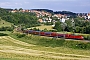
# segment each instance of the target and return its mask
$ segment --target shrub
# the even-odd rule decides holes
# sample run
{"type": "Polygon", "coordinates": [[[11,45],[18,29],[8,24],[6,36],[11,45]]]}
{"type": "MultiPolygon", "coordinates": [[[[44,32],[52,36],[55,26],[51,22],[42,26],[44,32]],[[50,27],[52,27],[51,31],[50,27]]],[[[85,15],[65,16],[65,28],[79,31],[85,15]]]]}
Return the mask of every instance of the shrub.
{"type": "Polygon", "coordinates": [[[51,32],[57,32],[57,30],[48,30],[51,32]]]}
{"type": "Polygon", "coordinates": [[[88,35],[87,38],[87,40],[90,40],[90,35],[88,35]]]}
{"type": "Polygon", "coordinates": [[[87,35],[83,35],[84,39],[87,40],[87,35]]]}
{"type": "Polygon", "coordinates": [[[76,48],[82,49],[86,49],[87,48],[87,44],[83,43],[80,43],[76,45],[76,48]]]}
{"type": "Polygon", "coordinates": [[[0,36],[8,36],[8,34],[0,33],[0,36]]]}
{"type": "Polygon", "coordinates": [[[16,34],[17,38],[21,38],[27,36],[24,34],[16,34]]]}
{"type": "Polygon", "coordinates": [[[63,39],[59,39],[61,40],[54,38],[50,39],[46,38],[40,38],[38,42],[38,44],[44,46],[49,47],[47,46],[54,47],[59,47],[64,45],[62,44],[66,41],[63,39]]]}
{"type": "Polygon", "coordinates": [[[41,29],[37,28],[33,28],[32,30],[40,31],[39,30],[41,29]]]}
{"type": "Polygon", "coordinates": [[[84,36],[83,36],[85,40],[90,40],[90,35],[86,35],[84,36]]]}
{"type": "Polygon", "coordinates": [[[11,27],[2,27],[1,26],[0,31],[13,31],[13,28],[11,27]]]}

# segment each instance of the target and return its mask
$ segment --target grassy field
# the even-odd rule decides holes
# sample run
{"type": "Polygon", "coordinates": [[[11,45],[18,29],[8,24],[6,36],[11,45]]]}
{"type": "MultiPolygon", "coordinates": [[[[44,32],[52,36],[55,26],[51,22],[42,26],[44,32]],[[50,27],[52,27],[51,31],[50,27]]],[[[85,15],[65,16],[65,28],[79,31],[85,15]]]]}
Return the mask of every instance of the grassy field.
{"type": "Polygon", "coordinates": [[[46,47],[37,45],[29,44],[25,42],[20,41],[12,38],[9,36],[2,36],[4,37],[0,37],[0,60],[31,60],[29,59],[34,60],[86,60],[84,59],[89,60],[90,58],[90,51],[88,50],[84,51],[86,50],[76,50],[68,48],[60,47],[53,47],[55,48],[51,47],[46,47]]]}
{"type": "MultiPolygon", "coordinates": [[[[32,27],[33,28],[38,28],[36,29],[40,28],[38,29],[43,30],[46,28],[48,30],[53,30],[53,28],[50,24],[49,26],[45,25],[40,25],[42,26],[32,27]]],[[[27,28],[30,29],[32,28],[27,28]]]]}
{"type": "Polygon", "coordinates": [[[11,33],[10,31],[0,31],[0,33],[8,34],[12,34],[11,33]]]}
{"type": "Polygon", "coordinates": [[[0,27],[5,26],[3,27],[10,26],[11,26],[11,23],[7,22],[3,20],[0,20],[0,27]]]}
{"type": "MultiPolygon", "coordinates": [[[[63,46],[58,46],[57,47],[58,42],[60,45],[62,45],[62,44],[59,40],[56,45],[55,42],[54,44],[55,38],[53,42],[48,40],[47,39],[51,39],[50,38],[45,38],[45,37],[43,38],[43,36],[32,35],[32,38],[31,35],[28,35],[28,37],[18,38],[10,32],[8,31],[0,31],[0,33],[5,33],[11,35],[9,36],[1,36],[0,39],[0,60],[90,60],[90,49],[76,49],[63,46]],[[42,38],[44,39],[42,40],[40,40],[42,38]],[[48,44],[49,42],[49,46],[48,44]],[[46,41],[45,40],[46,39],[46,41]]],[[[63,43],[67,45],[69,44],[66,44],[66,42],[63,43]]],[[[71,42],[69,42],[73,44],[72,45],[75,43],[71,42]]]]}
{"type": "MultiPolygon", "coordinates": [[[[57,47],[53,47],[54,44],[50,44],[51,46],[44,46],[46,44],[44,43],[44,41],[42,41],[42,44],[41,43],[40,41],[38,41],[40,38],[43,38],[38,36],[32,36],[31,38],[30,37],[28,38],[26,37],[26,38],[18,38],[12,35],[11,35],[11,37],[10,36],[2,36],[2,37],[0,37],[0,60],[89,60],[90,59],[90,50],[84,50],[84,49],[72,49],[72,48],[67,48],[67,47],[59,46],[59,47],[58,46],[57,47]],[[37,44],[37,41],[40,42],[40,44],[37,44]],[[42,46],[42,44],[45,44],[42,46]],[[37,41],[35,39],[37,39],[37,41]],[[12,37],[14,37],[12,38],[12,37]],[[33,38],[32,38],[33,37],[33,38]]],[[[10,32],[6,32],[7,34],[12,34],[10,32]]],[[[2,32],[5,33],[5,31],[2,32]]]]}

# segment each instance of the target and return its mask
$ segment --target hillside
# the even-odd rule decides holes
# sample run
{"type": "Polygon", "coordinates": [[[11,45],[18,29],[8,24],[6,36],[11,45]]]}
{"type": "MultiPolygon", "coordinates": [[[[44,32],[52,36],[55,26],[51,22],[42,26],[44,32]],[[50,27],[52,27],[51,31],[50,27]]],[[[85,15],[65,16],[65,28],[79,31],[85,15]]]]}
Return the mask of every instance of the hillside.
{"type": "Polygon", "coordinates": [[[76,15],[77,14],[70,11],[55,11],[47,9],[30,9],[32,10],[43,11],[48,12],[54,14],[60,14],[64,15],[65,14],[69,16],[75,17],[76,15]]]}
{"type": "Polygon", "coordinates": [[[26,27],[37,26],[38,25],[38,21],[37,20],[39,19],[37,18],[35,13],[31,13],[23,12],[25,13],[17,11],[16,13],[12,13],[9,11],[5,9],[1,8],[0,9],[0,15],[1,19],[14,24],[15,25],[24,25],[26,27]]]}
{"type": "Polygon", "coordinates": [[[45,9],[30,9],[32,10],[43,11],[51,13],[53,13],[53,10],[45,9]]]}
{"type": "Polygon", "coordinates": [[[11,26],[12,23],[8,22],[4,20],[0,20],[0,27],[7,27],[11,26]]]}
{"type": "Polygon", "coordinates": [[[69,59],[73,60],[71,59],[76,60],[74,59],[79,60],[83,60],[81,59],[86,60],[84,59],[89,60],[90,58],[90,51],[89,50],[83,51],[85,50],[75,50],[67,48],[59,47],[54,48],[50,47],[44,47],[36,45],[26,43],[12,38],[9,36],[2,36],[4,37],[0,37],[0,60],[6,60],[4,59],[11,60],[17,60],[15,59],[20,60],[31,60],[29,59],[34,60],[61,60],[59,59],[66,60],[71,60],[69,59]],[[41,49],[38,49],[39,48],[41,49]],[[77,53],[78,52],[80,53],[77,53]]]}

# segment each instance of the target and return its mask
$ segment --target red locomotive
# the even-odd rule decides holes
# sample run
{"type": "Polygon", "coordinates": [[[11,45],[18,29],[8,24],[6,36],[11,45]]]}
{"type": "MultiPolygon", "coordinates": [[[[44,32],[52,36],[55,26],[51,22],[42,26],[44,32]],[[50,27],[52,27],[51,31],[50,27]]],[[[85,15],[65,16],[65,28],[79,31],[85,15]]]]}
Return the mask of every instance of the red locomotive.
{"type": "Polygon", "coordinates": [[[54,32],[46,32],[40,31],[28,30],[24,30],[23,32],[25,33],[37,35],[44,36],[52,37],[56,37],[60,38],[65,37],[67,39],[75,39],[84,40],[84,37],[79,35],[66,34],[62,34],[54,32]]]}

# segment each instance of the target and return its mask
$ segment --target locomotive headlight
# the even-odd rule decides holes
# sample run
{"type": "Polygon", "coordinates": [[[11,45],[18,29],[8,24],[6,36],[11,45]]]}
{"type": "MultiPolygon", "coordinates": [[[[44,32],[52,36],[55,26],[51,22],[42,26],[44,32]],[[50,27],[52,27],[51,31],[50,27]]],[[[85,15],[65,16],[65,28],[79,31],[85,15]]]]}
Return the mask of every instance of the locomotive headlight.
{"type": "Polygon", "coordinates": [[[82,38],[84,38],[83,35],[82,38]]]}
{"type": "Polygon", "coordinates": [[[81,38],[84,39],[83,35],[81,38]]]}

